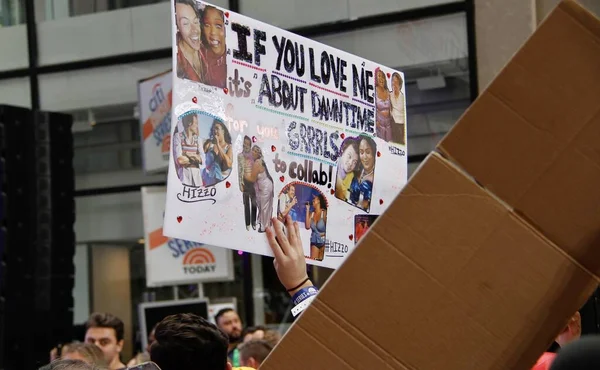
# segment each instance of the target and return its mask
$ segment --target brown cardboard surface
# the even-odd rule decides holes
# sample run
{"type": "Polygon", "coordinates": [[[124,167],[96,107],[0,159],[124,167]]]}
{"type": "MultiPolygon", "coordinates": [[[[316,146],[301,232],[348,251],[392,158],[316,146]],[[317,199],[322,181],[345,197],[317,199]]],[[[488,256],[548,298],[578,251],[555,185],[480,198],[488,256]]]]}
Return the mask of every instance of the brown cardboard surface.
{"type": "Polygon", "coordinates": [[[450,133],[440,144],[440,150],[459,165],[485,187],[515,208],[570,254],[595,273],[600,273],[600,248],[591,250],[586,247],[593,241],[600,241],[600,192],[592,189],[600,189],[600,72],[600,21],[572,1],[565,1],[548,17],[450,133]]]}
{"type": "Polygon", "coordinates": [[[586,300],[597,285],[600,257],[596,236],[600,234],[600,74],[600,23],[572,1],[563,1],[440,144],[441,154],[432,153],[352,254],[323,287],[314,303],[303,313],[260,369],[427,369],[436,370],[529,369],[570,317],[586,300]]]}

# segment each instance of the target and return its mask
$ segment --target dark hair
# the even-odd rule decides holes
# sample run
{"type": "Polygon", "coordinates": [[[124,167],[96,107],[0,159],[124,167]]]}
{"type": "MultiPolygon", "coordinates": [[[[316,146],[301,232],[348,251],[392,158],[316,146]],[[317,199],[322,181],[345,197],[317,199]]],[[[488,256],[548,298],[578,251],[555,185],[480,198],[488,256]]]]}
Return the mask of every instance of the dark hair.
{"type": "Polygon", "coordinates": [[[157,326],[155,332],[155,340],[150,349],[151,361],[155,362],[162,370],[224,370],[227,363],[228,338],[216,326],[199,316],[187,313],[181,313],[165,317],[157,326]]]}
{"type": "Polygon", "coordinates": [[[181,120],[182,120],[182,124],[184,129],[187,129],[193,122],[194,114],[189,114],[184,116],[183,116],[181,120]]]}
{"type": "Polygon", "coordinates": [[[93,344],[86,343],[74,342],[75,343],[70,343],[64,346],[61,355],[62,356],[72,353],[77,353],[84,357],[88,362],[98,366],[107,367],[108,365],[105,360],[102,350],[97,346],[93,344]]]}
{"type": "Polygon", "coordinates": [[[224,308],[220,310],[219,310],[215,316],[214,318],[215,322],[218,326],[218,324],[220,317],[229,312],[234,312],[236,311],[231,308],[224,308]]]}
{"type": "Polygon", "coordinates": [[[398,72],[394,72],[392,75],[392,82],[394,78],[398,78],[400,83],[400,89],[402,88],[403,80],[399,73],[398,72]]]}
{"type": "Polygon", "coordinates": [[[343,141],[340,150],[339,154],[340,153],[339,157],[341,158],[342,155],[350,146],[354,148],[358,156],[359,152],[359,140],[355,138],[348,138],[343,141]]]}
{"type": "Polygon", "coordinates": [[[188,5],[192,7],[199,17],[199,10],[196,4],[195,0],[175,0],[175,8],[176,10],[176,5],[179,4],[188,5]]]}
{"type": "Polygon", "coordinates": [[[376,77],[375,81],[377,85],[378,74],[381,73],[383,74],[384,78],[384,87],[388,92],[389,90],[387,83],[387,80],[385,72],[383,72],[383,70],[379,68],[377,68],[376,71],[376,77]]]}
{"type": "Polygon", "coordinates": [[[251,340],[245,343],[239,345],[240,357],[244,362],[250,358],[254,358],[257,362],[262,363],[267,357],[273,348],[267,341],[263,340],[251,340]]]}
{"type": "Polygon", "coordinates": [[[98,368],[85,362],[81,360],[67,360],[61,359],[63,360],[57,360],[39,368],[39,370],[94,370],[98,369],[98,368]]]}
{"type": "Polygon", "coordinates": [[[322,193],[316,193],[318,194],[313,194],[313,198],[318,198],[319,200],[320,206],[322,210],[327,210],[327,202],[325,198],[322,193]]]}
{"type": "Polygon", "coordinates": [[[249,136],[245,135],[243,140],[246,141],[246,140],[248,141],[252,144],[251,138],[249,136]]]}
{"type": "Polygon", "coordinates": [[[206,5],[202,11],[202,16],[201,14],[202,20],[203,23],[204,21],[204,17],[206,13],[210,10],[214,10],[218,12],[221,16],[224,22],[224,12],[211,5],[206,5]]]}
{"type": "Polygon", "coordinates": [[[269,329],[265,331],[263,340],[270,344],[273,348],[275,347],[281,338],[281,336],[279,332],[275,330],[269,329]]]}
{"type": "Polygon", "coordinates": [[[232,142],[231,136],[227,128],[224,123],[216,119],[214,119],[212,125],[210,129],[209,135],[212,139],[214,136],[214,131],[216,127],[216,126],[220,125],[223,129],[224,133],[224,140],[227,144],[231,144],[232,142]]]}
{"type": "Polygon", "coordinates": [[[86,324],[86,329],[98,327],[99,328],[109,328],[114,329],[116,337],[117,342],[123,340],[124,336],[124,324],[122,320],[115,316],[109,313],[93,313],[89,318],[86,324]]]}

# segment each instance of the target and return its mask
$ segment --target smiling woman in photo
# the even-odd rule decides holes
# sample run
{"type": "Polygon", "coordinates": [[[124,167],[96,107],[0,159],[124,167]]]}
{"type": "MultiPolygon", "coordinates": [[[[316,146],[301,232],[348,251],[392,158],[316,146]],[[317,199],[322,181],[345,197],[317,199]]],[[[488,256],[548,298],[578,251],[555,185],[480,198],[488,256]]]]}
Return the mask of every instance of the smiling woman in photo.
{"type": "Polygon", "coordinates": [[[227,70],[226,61],[226,48],[224,15],[222,11],[212,6],[208,5],[203,9],[202,22],[202,36],[203,44],[202,53],[208,65],[208,71],[205,83],[209,85],[221,88],[226,87],[227,70]]]}
{"type": "Polygon", "coordinates": [[[190,80],[197,82],[204,82],[206,77],[207,69],[206,63],[200,52],[202,44],[202,39],[200,21],[197,9],[193,0],[176,0],[175,5],[175,9],[177,32],[177,77],[190,80]]]}

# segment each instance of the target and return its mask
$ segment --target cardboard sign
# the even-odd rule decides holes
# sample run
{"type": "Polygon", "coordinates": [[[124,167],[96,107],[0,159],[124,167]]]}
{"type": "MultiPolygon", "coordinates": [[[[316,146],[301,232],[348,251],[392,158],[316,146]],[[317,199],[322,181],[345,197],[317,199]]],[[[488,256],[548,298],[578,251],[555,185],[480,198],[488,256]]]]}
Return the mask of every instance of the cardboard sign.
{"type": "Polygon", "coordinates": [[[327,282],[315,300],[300,316],[262,365],[261,370],[411,369],[428,370],[530,369],[573,315],[586,302],[600,281],[600,122],[600,21],[573,1],[562,1],[453,128],[436,149],[418,169],[385,214],[381,215],[346,262],[327,282]],[[551,76],[569,76],[558,82],[551,76]]]}
{"type": "Polygon", "coordinates": [[[385,210],[407,181],[407,167],[404,77],[401,73],[244,16],[198,1],[195,6],[175,2],[173,17],[173,62],[174,74],[172,156],[169,166],[167,205],[164,228],[166,235],[271,256],[264,232],[271,223],[271,217],[290,215],[299,226],[308,263],[336,269],[354,248],[355,219],[357,215],[379,215],[385,210]]]}
{"type": "Polygon", "coordinates": [[[162,229],[166,192],[166,187],[144,187],[141,189],[144,221],[145,245],[146,277],[148,287],[219,281],[232,281],[234,277],[233,270],[233,260],[232,251],[226,249],[184,240],[165,237],[162,229]]]}
{"type": "Polygon", "coordinates": [[[172,72],[168,71],[144,80],[139,81],[138,86],[138,97],[139,113],[141,129],[143,167],[146,173],[165,171],[168,167],[171,139],[171,114],[172,92],[172,72]]]}

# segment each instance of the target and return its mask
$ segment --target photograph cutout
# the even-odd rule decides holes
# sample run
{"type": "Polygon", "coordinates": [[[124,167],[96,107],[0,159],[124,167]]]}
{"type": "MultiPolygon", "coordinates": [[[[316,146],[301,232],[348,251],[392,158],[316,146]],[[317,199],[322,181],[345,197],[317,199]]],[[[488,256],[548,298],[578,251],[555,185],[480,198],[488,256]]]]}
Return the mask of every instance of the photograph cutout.
{"type": "Polygon", "coordinates": [[[370,208],[374,182],[374,173],[377,149],[375,141],[370,137],[365,135],[361,135],[357,137],[348,137],[342,143],[339,158],[337,162],[337,167],[335,191],[335,197],[368,212],[370,208]]]}

